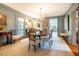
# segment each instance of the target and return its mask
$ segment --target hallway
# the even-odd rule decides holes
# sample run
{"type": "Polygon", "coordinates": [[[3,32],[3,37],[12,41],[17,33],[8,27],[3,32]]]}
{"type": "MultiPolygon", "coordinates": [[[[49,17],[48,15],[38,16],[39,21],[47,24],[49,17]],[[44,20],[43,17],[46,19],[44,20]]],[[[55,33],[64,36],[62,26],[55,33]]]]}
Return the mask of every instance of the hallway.
{"type": "Polygon", "coordinates": [[[28,38],[24,39],[23,39],[12,44],[7,45],[2,47],[0,47],[0,57],[1,55],[4,56],[73,56],[73,55],[70,49],[62,38],[56,37],[51,38],[53,39],[53,46],[52,44],[51,48],[46,44],[45,46],[41,46],[41,48],[37,48],[37,50],[35,53],[33,50],[32,48],[29,52],[28,49],[28,38]]]}

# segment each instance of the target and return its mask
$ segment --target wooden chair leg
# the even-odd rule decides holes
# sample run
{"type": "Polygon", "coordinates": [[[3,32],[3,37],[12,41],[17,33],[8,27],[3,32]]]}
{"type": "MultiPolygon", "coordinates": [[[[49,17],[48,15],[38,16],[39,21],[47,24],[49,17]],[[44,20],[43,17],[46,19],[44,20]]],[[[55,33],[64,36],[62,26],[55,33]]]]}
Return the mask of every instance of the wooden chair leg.
{"type": "Polygon", "coordinates": [[[20,43],[20,38],[19,41],[20,43]]]}
{"type": "Polygon", "coordinates": [[[53,39],[51,42],[52,46],[53,44],[53,39]]]}
{"type": "Polygon", "coordinates": [[[51,48],[51,41],[49,41],[49,45],[51,48]]]}
{"type": "Polygon", "coordinates": [[[29,43],[28,50],[30,50],[30,45],[29,43]]]}
{"type": "Polygon", "coordinates": [[[34,49],[34,52],[36,52],[36,45],[33,45],[34,49]]]}
{"type": "Polygon", "coordinates": [[[41,44],[39,42],[39,47],[41,47],[41,44]]]}
{"type": "Polygon", "coordinates": [[[44,46],[44,42],[43,40],[43,44],[44,46]]]}

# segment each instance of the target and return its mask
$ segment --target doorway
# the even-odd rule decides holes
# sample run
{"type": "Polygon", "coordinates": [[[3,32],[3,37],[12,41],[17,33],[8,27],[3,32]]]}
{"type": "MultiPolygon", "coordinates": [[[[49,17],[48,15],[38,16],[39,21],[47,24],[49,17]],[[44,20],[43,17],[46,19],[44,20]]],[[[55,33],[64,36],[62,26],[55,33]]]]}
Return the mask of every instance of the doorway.
{"type": "Polygon", "coordinates": [[[52,36],[55,37],[57,37],[57,18],[53,18],[55,19],[50,19],[49,22],[49,30],[53,30],[52,36]]]}

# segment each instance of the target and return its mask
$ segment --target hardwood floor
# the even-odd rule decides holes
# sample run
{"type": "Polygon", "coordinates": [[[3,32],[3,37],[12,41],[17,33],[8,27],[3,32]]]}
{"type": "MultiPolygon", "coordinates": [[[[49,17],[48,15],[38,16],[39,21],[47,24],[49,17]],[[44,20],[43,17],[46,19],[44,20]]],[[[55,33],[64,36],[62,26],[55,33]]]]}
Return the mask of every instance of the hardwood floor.
{"type": "Polygon", "coordinates": [[[51,49],[48,44],[45,44],[45,46],[42,45],[41,48],[37,48],[37,50],[38,51],[34,52],[32,47],[30,51],[28,51],[28,38],[24,39],[23,38],[20,42],[18,41],[12,44],[7,45],[2,47],[0,47],[0,56],[73,56],[73,54],[65,42],[62,38],[56,37],[57,38],[52,38],[53,40],[54,41],[52,47],[51,45],[51,49]]]}
{"type": "Polygon", "coordinates": [[[78,56],[78,46],[76,45],[69,45],[70,48],[75,56],[78,56]]]}
{"type": "Polygon", "coordinates": [[[67,40],[63,38],[67,45],[68,45],[72,52],[75,56],[78,56],[78,45],[71,45],[70,42],[69,44],[67,40]]]}

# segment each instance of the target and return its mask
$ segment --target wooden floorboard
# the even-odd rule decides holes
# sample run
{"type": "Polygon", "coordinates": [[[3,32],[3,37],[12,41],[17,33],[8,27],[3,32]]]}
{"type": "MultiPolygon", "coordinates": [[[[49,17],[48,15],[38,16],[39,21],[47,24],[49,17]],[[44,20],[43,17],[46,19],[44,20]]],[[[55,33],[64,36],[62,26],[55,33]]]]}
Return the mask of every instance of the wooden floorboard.
{"type": "Polygon", "coordinates": [[[64,38],[63,38],[66,43],[69,47],[74,55],[77,56],[78,56],[78,45],[73,45],[68,43],[68,41],[64,38]]]}

